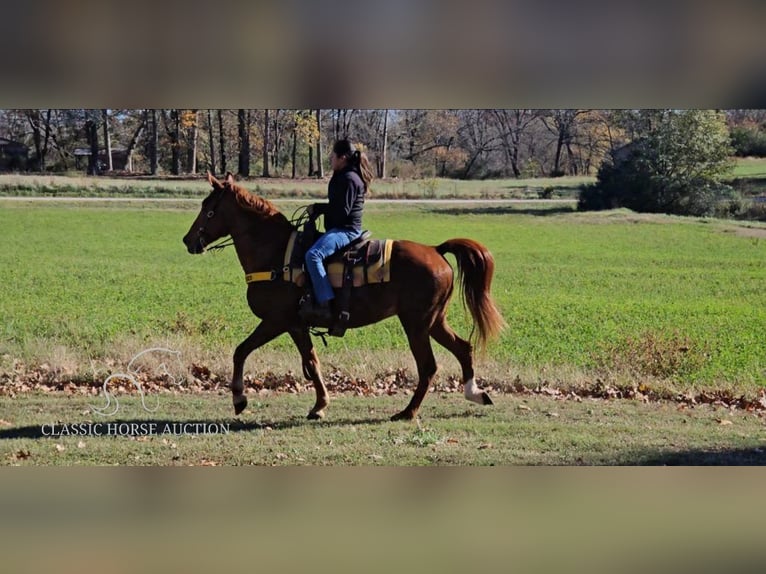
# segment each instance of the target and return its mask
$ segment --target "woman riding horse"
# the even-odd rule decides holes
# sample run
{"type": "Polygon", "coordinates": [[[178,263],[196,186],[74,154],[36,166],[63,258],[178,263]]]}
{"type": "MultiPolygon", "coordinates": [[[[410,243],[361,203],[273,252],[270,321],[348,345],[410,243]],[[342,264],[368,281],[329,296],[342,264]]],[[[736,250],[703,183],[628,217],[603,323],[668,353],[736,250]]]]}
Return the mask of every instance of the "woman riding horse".
{"type": "MultiPolygon", "coordinates": [[[[355,287],[350,300],[350,328],[365,326],[396,315],[401,322],[417,365],[418,384],[407,407],[393,416],[391,420],[410,420],[415,417],[437,370],[437,366],[431,346],[431,338],[451,352],[461,364],[465,398],[479,404],[492,404],[490,397],[476,385],[473,364],[473,344],[457,335],[447,323],[446,312],[453,289],[453,269],[444,256],[449,252],[455,256],[465,304],[475,323],[475,342],[481,348],[504,327],[504,322],[490,294],[494,265],[493,257],[484,246],[470,239],[451,239],[435,247],[398,239],[392,243],[390,258],[390,281],[355,287]]],[[[311,419],[323,418],[329,399],[307,323],[299,316],[299,302],[305,290],[283,276],[284,259],[288,244],[296,229],[269,201],[250,193],[235,183],[231,173],[222,182],[207,174],[213,190],[203,202],[201,211],[183,240],[189,253],[202,254],[214,240],[230,235],[242,267],[248,279],[247,300],[252,312],[262,320],[257,327],[234,351],[231,388],[236,415],[247,407],[243,377],[245,361],[251,352],[284,333],[288,333],[301,354],[304,376],[314,384],[317,401],[307,417],[311,419]]]]}

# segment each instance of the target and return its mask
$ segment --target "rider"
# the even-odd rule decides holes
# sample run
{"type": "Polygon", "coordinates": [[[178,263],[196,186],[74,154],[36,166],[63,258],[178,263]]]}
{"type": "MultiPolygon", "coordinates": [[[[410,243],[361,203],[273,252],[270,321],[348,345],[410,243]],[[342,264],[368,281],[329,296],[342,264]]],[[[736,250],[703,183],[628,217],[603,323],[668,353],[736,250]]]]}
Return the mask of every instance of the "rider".
{"type": "Polygon", "coordinates": [[[364,199],[372,179],[372,172],[366,155],[355,148],[348,139],[342,139],[335,142],[330,158],[333,174],[328,185],[328,203],[320,203],[309,206],[309,215],[313,217],[324,214],[324,224],[326,231],[306,253],[305,259],[306,269],[310,276],[315,298],[313,303],[304,303],[301,313],[306,321],[321,324],[330,324],[334,318],[330,307],[335,295],[323,264],[323,260],[350,243],[361,235],[364,199]]]}

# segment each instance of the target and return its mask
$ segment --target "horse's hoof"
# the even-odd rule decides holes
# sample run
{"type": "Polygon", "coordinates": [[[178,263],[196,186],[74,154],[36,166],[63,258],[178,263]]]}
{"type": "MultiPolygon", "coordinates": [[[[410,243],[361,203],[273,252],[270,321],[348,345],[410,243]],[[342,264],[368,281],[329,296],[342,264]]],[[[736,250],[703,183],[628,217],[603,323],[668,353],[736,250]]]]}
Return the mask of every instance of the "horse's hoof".
{"type": "Polygon", "coordinates": [[[319,410],[321,411],[312,411],[307,415],[307,419],[310,420],[320,420],[324,418],[325,414],[323,410],[319,410]]]}
{"type": "Polygon", "coordinates": [[[488,405],[492,405],[494,404],[491,398],[488,394],[487,392],[482,392],[482,395],[483,405],[487,406],[488,405]]]}
{"type": "Polygon", "coordinates": [[[390,420],[393,421],[408,420],[412,420],[416,417],[414,413],[406,409],[392,416],[390,420]]]}
{"type": "Polygon", "coordinates": [[[243,411],[244,411],[247,406],[247,399],[244,395],[240,397],[234,399],[234,405],[235,415],[239,415],[243,411]]]}

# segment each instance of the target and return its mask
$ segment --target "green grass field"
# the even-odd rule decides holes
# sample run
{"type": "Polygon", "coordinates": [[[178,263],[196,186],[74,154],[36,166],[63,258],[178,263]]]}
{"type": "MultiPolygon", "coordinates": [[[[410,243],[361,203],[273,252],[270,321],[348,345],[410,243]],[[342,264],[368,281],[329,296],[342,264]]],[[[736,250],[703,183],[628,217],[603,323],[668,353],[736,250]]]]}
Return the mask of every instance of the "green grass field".
{"type": "Polygon", "coordinates": [[[431,393],[424,402],[420,424],[390,422],[387,418],[409,400],[404,392],[391,396],[372,397],[334,396],[327,420],[319,422],[304,419],[312,398],[307,394],[272,393],[251,397],[252,405],[241,417],[232,418],[227,397],[217,393],[160,396],[156,413],[145,413],[136,397],[124,398],[121,412],[113,418],[94,415],[91,405],[100,403],[97,397],[27,394],[12,399],[0,396],[0,464],[35,465],[105,465],[222,466],[226,465],[413,466],[561,465],[762,464],[766,461],[763,446],[763,417],[708,404],[681,410],[673,403],[647,404],[637,401],[556,400],[543,396],[499,396],[491,408],[467,403],[460,394],[431,393]]]}
{"type": "MultiPolygon", "coordinates": [[[[403,205],[369,205],[365,225],[378,237],[404,238],[434,244],[459,235],[485,242],[497,260],[493,293],[510,327],[481,360],[479,374],[494,380],[570,384],[602,378],[621,381],[666,381],[681,389],[703,386],[754,388],[766,383],[766,239],[764,227],[746,227],[720,221],[637,215],[624,211],[580,215],[562,207],[541,211],[537,206],[403,205]]],[[[258,324],[246,306],[243,276],[233,251],[194,257],[187,254],[181,240],[196,214],[196,208],[162,208],[150,203],[135,205],[42,205],[0,201],[0,225],[6,239],[0,258],[3,295],[0,299],[0,371],[12,373],[16,359],[28,366],[44,364],[63,375],[98,380],[150,345],[181,349],[187,362],[205,363],[227,375],[232,349],[258,324]]],[[[389,368],[415,368],[397,319],[392,319],[332,340],[327,350],[317,341],[325,363],[357,376],[371,377],[389,368]]],[[[299,363],[288,337],[282,337],[252,355],[247,365],[250,372],[299,370],[299,363]]],[[[470,329],[456,297],[448,317],[459,332],[466,336],[470,329]]],[[[440,351],[438,358],[446,374],[457,373],[457,362],[440,351]]]]}
{"type": "MultiPolygon", "coordinates": [[[[191,202],[62,202],[53,204],[0,200],[0,225],[6,239],[0,258],[0,465],[390,465],[763,464],[763,411],[728,408],[740,392],[758,399],[766,381],[766,225],[642,215],[623,210],[580,214],[563,204],[369,204],[365,224],[379,237],[406,238],[433,244],[458,236],[474,237],[488,246],[497,260],[493,293],[510,327],[478,362],[477,372],[491,388],[496,404],[488,409],[466,402],[453,382],[459,366],[444,350],[436,353],[442,368],[435,388],[425,399],[418,424],[392,423],[387,419],[407,403],[415,368],[396,318],[317,345],[332,396],[327,419],[319,423],[304,420],[314,393],[289,381],[301,381],[298,356],[286,336],[253,353],[246,366],[250,409],[234,419],[227,388],[232,350],[257,325],[245,303],[245,284],[234,252],[189,256],[181,241],[199,208],[191,202]],[[156,345],[181,351],[178,374],[211,371],[212,390],[200,393],[149,390],[148,404],[159,410],[145,413],[136,394],[117,388],[122,410],[110,419],[93,412],[105,404],[99,388],[109,374],[123,372],[134,354],[156,345]],[[47,436],[53,425],[100,424],[159,425],[149,436],[47,436]],[[614,389],[634,388],[642,396],[709,396],[703,403],[603,401],[568,393],[579,386],[609,397],[614,389]],[[393,395],[363,396],[340,391],[344,379],[373,382],[398,370],[405,376],[393,395]],[[227,432],[163,434],[163,426],[199,422],[224,426],[227,432]]],[[[458,331],[466,336],[470,328],[456,297],[449,318],[458,331]]]]}

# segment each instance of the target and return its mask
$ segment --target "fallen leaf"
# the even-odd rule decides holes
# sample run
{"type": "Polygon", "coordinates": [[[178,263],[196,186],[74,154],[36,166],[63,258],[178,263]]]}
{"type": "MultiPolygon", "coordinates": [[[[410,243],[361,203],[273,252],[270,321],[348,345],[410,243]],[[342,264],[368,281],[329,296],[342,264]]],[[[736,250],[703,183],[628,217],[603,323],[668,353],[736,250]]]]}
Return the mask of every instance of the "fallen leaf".
{"type": "Polygon", "coordinates": [[[0,426],[12,426],[12,423],[6,420],[2,419],[0,419],[0,426]]]}
{"type": "Polygon", "coordinates": [[[532,410],[529,406],[522,404],[520,404],[516,407],[521,410],[531,411],[532,410]]]}
{"type": "Polygon", "coordinates": [[[454,444],[459,444],[459,440],[452,438],[448,438],[446,441],[447,443],[454,444]]]}
{"type": "Polygon", "coordinates": [[[84,441],[81,440],[77,443],[77,447],[81,449],[86,447],[86,443],[84,441]]]}
{"type": "Polygon", "coordinates": [[[726,419],[715,419],[718,421],[719,425],[723,426],[727,425],[731,425],[734,423],[730,420],[726,419]]]}
{"type": "Polygon", "coordinates": [[[556,418],[560,416],[559,415],[557,412],[547,412],[546,414],[547,416],[556,418]]]}
{"type": "Polygon", "coordinates": [[[478,450],[482,450],[492,448],[492,444],[490,443],[487,443],[477,446],[478,450]]]}
{"type": "Polygon", "coordinates": [[[14,457],[18,460],[22,460],[27,459],[31,457],[31,454],[29,450],[18,450],[14,455],[14,457]]]}
{"type": "Polygon", "coordinates": [[[55,443],[55,447],[58,452],[62,452],[66,450],[66,449],[67,448],[62,445],[57,443],[56,445],[55,443]]]}

